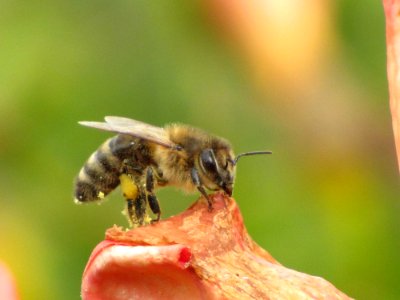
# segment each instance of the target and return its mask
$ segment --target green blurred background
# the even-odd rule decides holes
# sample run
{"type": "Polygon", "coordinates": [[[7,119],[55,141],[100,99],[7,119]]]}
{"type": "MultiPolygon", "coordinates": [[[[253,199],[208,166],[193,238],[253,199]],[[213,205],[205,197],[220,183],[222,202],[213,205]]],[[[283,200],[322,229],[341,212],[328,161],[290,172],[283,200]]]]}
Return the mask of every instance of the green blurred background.
{"type": "MultiPolygon", "coordinates": [[[[78,126],[78,120],[101,120],[106,115],[126,116],[160,126],[169,122],[188,123],[229,139],[237,152],[266,149],[274,151],[273,156],[245,158],[239,164],[234,196],[240,205],[248,230],[255,240],[284,265],[299,271],[323,277],[350,296],[360,299],[400,299],[400,191],[389,109],[385,65],[385,40],[383,8],[379,1],[292,1],[264,1],[262,9],[241,9],[242,1],[31,1],[4,1],[0,2],[0,257],[14,273],[22,299],[79,299],[81,275],[92,249],[103,239],[105,229],[115,224],[127,225],[122,214],[123,202],[118,189],[103,205],[76,206],[72,200],[72,182],[85,160],[110,134],[78,126]]],[[[181,212],[198,197],[167,188],[158,192],[164,217],[181,212]]]]}

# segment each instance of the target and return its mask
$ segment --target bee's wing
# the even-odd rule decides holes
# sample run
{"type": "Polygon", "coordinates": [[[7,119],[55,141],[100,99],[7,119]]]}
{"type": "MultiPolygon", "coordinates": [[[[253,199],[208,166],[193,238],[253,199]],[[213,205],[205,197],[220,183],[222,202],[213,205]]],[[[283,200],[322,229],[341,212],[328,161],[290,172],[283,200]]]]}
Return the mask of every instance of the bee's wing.
{"type": "Polygon", "coordinates": [[[82,121],[78,123],[84,126],[91,127],[107,131],[124,134],[130,135],[139,138],[150,141],[168,148],[179,148],[179,146],[174,143],[169,139],[167,134],[163,128],[158,127],[147,124],[142,122],[127,118],[111,116],[108,116],[104,118],[107,123],[101,122],[82,121]]]}

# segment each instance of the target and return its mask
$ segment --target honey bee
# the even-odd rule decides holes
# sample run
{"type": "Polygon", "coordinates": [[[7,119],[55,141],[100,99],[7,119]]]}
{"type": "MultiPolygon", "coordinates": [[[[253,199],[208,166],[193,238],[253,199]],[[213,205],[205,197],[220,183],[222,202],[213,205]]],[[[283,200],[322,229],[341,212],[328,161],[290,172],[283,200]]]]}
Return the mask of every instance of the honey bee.
{"type": "Polygon", "coordinates": [[[270,154],[270,151],[259,151],[243,153],[235,156],[228,141],[222,138],[213,136],[199,129],[180,124],[171,124],[163,128],[154,126],[135,120],[123,117],[107,116],[104,122],[93,122],[83,121],[78,124],[116,133],[117,135],[105,141],[89,158],[80,171],[76,179],[74,195],[76,203],[81,203],[101,200],[105,197],[119,185],[126,200],[126,208],[125,212],[130,226],[136,227],[151,222],[159,221],[161,214],[160,206],[154,191],[159,187],[168,186],[175,186],[192,193],[196,188],[208,202],[208,208],[212,211],[212,203],[205,189],[212,191],[222,190],[231,197],[233,189],[236,167],[239,158],[246,155],[265,154],[270,154]],[[157,218],[152,221],[148,216],[146,210],[148,205],[157,218]]]}

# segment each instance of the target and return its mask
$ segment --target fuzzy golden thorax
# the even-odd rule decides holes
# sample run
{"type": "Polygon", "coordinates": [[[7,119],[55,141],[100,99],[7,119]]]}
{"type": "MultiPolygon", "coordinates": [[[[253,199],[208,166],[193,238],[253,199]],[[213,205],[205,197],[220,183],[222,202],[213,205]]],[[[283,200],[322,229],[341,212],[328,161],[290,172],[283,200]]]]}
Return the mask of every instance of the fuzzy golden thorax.
{"type": "Polygon", "coordinates": [[[190,192],[194,190],[195,186],[191,177],[191,168],[197,168],[201,181],[208,190],[221,190],[223,185],[229,185],[232,190],[235,173],[235,165],[231,163],[234,159],[234,155],[230,144],[224,139],[210,135],[199,129],[183,125],[173,124],[165,128],[170,140],[176,144],[182,147],[182,150],[170,149],[160,146],[155,147],[154,158],[166,181],[171,185],[177,186],[185,190],[190,192]],[[217,165],[217,169],[212,171],[206,169],[201,162],[201,153],[207,149],[211,149],[215,157],[217,165]]]}

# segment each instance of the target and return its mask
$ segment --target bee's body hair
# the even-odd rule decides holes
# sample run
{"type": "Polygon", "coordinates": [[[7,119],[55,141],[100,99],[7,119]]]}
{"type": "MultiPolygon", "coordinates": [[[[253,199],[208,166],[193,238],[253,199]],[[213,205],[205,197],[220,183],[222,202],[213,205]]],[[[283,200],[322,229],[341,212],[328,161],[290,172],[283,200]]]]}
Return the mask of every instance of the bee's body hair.
{"type": "Polygon", "coordinates": [[[150,125],[136,120],[120,117],[105,117],[105,122],[80,121],[82,125],[116,133],[117,135],[106,140],[89,158],[81,169],[76,179],[74,196],[77,203],[91,202],[101,200],[120,185],[123,194],[127,202],[126,207],[126,215],[131,226],[139,226],[145,224],[149,219],[146,212],[146,204],[157,215],[156,222],[160,219],[161,211],[154,191],[159,187],[171,185],[189,192],[197,189],[208,201],[209,209],[213,208],[212,203],[207,194],[206,189],[211,191],[222,190],[230,196],[233,189],[236,163],[238,158],[245,155],[261,154],[261,152],[251,152],[242,154],[235,158],[231,145],[227,140],[209,134],[200,129],[180,124],[174,124],[168,125],[163,128],[150,125]]]}

